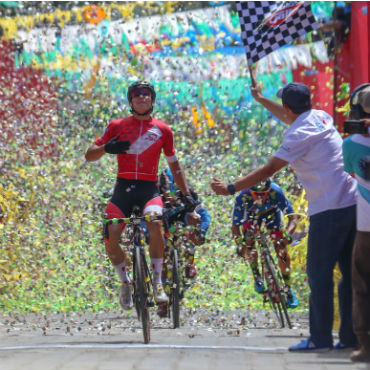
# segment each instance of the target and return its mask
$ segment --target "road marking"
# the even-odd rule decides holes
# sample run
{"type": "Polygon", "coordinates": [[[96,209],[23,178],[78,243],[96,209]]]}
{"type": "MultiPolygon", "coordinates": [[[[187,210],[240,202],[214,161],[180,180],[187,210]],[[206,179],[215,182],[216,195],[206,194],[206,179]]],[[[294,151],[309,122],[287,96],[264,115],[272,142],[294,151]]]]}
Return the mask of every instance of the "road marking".
{"type": "Polygon", "coordinates": [[[287,351],[286,347],[268,347],[246,346],[211,346],[179,345],[153,344],[112,344],[106,343],[108,344],[85,343],[87,344],[46,344],[23,346],[6,346],[0,347],[0,351],[21,350],[51,349],[171,349],[194,350],[228,350],[262,352],[285,352],[287,351]]]}

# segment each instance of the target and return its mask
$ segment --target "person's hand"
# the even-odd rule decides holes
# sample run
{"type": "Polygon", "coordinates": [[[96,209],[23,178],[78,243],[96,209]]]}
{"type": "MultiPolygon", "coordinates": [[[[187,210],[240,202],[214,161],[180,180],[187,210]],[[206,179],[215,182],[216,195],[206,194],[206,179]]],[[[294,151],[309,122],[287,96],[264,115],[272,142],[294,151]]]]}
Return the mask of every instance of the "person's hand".
{"type": "Polygon", "coordinates": [[[254,99],[258,101],[263,97],[262,92],[261,85],[257,84],[256,86],[251,86],[251,93],[254,99]]]}
{"type": "Polygon", "coordinates": [[[291,244],[293,240],[291,235],[292,234],[286,231],[284,231],[283,234],[283,241],[285,245],[287,245],[291,244]]]}
{"type": "Polygon", "coordinates": [[[201,217],[197,212],[193,211],[193,212],[188,213],[188,223],[191,225],[196,225],[200,223],[201,221],[201,217]]]}
{"type": "Polygon", "coordinates": [[[130,142],[126,140],[124,141],[118,141],[118,139],[120,135],[117,135],[105,144],[104,147],[105,152],[111,154],[125,154],[126,152],[130,147],[130,142]]]}
{"type": "Polygon", "coordinates": [[[185,210],[188,212],[193,212],[197,205],[196,201],[192,196],[190,193],[184,195],[185,210]]]}
{"type": "Polygon", "coordinates": [[[211,187],[214,192],[218,195],[230,195],[230,193],[227,187],[227,184],[220,181],[220,180],[216,178],[215,177],[211,183],[211,187]]]}

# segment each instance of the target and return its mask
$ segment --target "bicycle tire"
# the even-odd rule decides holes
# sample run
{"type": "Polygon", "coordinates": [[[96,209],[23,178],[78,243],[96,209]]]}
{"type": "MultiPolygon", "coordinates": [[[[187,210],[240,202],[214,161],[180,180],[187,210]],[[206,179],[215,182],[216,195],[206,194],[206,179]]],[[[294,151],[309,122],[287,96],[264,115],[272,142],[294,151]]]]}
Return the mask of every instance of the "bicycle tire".
{"type": "Polygon", "coordinates": [[[266,265],[265,278],[269,300],[271,306],[276,316],[281,327],[285,327],[285,323],[281,305],[281,297],[280,286],[276,277],[276,270],[271,257],[268,253],[265,253],[265,263],[266,265]]]}
{"type": "Polygon", "coordinates": [[[278,288],[279,300],[280,303],[279,308],[281,313],[281,310],[283,315],[284,315],[286,323],[291,330],[292,326],[290,318],[290,317],[288,313],[288,308],[286,294],[282,288],[280,287],[286,287],[286,286],[282,277],[279,270],[273,262],[274,266],[274,278],[276,283],[275,283],[278,288]]]}
{"type": "Polygon", "coordinates": [[[173,249],[171,258],[172,266],[172,271],[171,294],[171,306],[173,326],[174,329],[180,327],[180,283],[179,274],[178,255],[178,251],[175,249],[173,249]]]}
{"type": "MultiPolygon", "coordinates": [[[[287,297],[286,293],[283,288],[282,290],[281,288],[279,289],[280,297],[281,308],[285,317],[286,322],[289,328],[292,329],[292,326],[290,318],[288,311],[287,297]]],[[[280,288],[282,285],[285,289],[286,288],[286,284],[285,284],[280,272],[277,268],[275,268],[276,274],[275,278],[282,283],[280,283],[280,288]]]]}
{"type": "Polygon", "coordinates": [[[279,302],[275,301],[275,297],[273,293],[268,288],[267,293],[267,299],[271,308],[275,315],[281,327],[284,327],[284,323],[281,308],[279,302]]]}
{"type": "Polygon", "coordinates": [[[136,260],[135,269],[136,269],[135,274],[136,279],[135,282],[136,293],[135,295],[136,299],[135,300],[137,309],[139,312],[138,317],[140,316],[139,320],[142,322],[143,335],[144,339],[144,343],[147,344],[150,342],[150,320],[148,304],[148,290],[146,284],[145,267],[143,257],[140,246],[135,246],[135,262],[136,260]]]}

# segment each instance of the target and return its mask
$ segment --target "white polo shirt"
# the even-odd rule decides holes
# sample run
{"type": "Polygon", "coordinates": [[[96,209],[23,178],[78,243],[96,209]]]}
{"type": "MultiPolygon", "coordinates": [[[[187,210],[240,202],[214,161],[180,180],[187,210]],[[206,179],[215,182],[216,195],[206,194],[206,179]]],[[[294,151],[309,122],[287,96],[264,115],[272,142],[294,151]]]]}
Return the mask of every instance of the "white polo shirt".
{"type": "Polygon", "coordinates": [[[356,204],[356,182],[344,169],[342,150],[342,138],[334,126],[332,117],[324,111],[318,110],[310,110],[300,115],[293,123],[285,133],[283,142],[281,146],[276,152],[274,156],[289,162],[296,172],[298,178],[306,190],[308,201],[308,212],[310,216],[327,210],[338,209],[347,207],[356,204]]]}

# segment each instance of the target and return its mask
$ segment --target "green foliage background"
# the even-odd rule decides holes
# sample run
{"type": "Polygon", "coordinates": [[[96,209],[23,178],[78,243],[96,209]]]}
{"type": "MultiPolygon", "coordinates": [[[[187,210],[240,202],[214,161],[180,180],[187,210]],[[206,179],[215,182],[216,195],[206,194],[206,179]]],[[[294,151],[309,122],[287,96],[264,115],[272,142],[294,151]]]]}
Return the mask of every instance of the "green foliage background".
{"type": "MultiPolygon", "coordinates": [[[[0,311],[22,312],[109,311],[120,309],[117,298],[119,281],[105,254],[101,236],[101,216],[107,201],[102,195],[114,185],[116,165],[114,157],[107,155],[97,162],[85,163],[84,153],[95,137],[103,131],[104,123],[89,128],[85,123],[67,130],[59,129],[58,136],[60,155],[41,161],[36,157],[24,164],[19,158],[25,148],[7,154],[9,166],[1,178],[0,205],[4,216],[0,225],[0,311]]],[[[187,292],[184,302],[185,306],[194,309],[254,309],[263,307],[261,297],[255,295],[250,273],[244,262],[235,256],[235,247],[230,238],[231,213],[233,205],[233,197],[217,197],[210,191],[210,181],[214,175],[229,181],[252,168],[257,159],[268,155],[273,149],[269,134],[274,134],[271,141],[278,146],[284,127],[271,121],[264,126],[257,122],[249,122],[247,139],[242,148],[237,129],[228,133],[209,128],[199,135],[194,134],[194,128],[184,119],[173,126],[179,155],[189,180],[195,186],[212,217],[208,243],[197,250],[197,263],[199,274],[194,284],[187,292]],[[257,139],[260,152],[256,152],[255,145],[257,139]]],[[[307,287],[304,269],[304,258],[305,242],[292,248],[293,260],[293,284],[302,303],[300,310],[307,309],[307,287]]],[[[292,194],[296,184],[291,172],[283,170],[277,180],[283,187],[299,212],[305,213],[305,200],[292,194]]],[[[97,110],[94,114],[104,117],[104,112],[97,110]]]]}
{"type": "MultiPolygon", "coordinates": [[[[73,71],[72,60],[65,70],[57,68],[53,63],[56,55],[41,51],[31,54],[0,50],[8,59],[8,73],[0,81],[0,92],[6,101],[0,113],[6,112],[8,119],[0,120],[0,127],[4,133],[0,140],[0,312],[61,312],[110,311],[121,310],[117,299],[119,280],[105,254],[101,235],[102,213],[108,200],[103,196],[114,186],[116,167],[115,157],[107,155],[97,162],[85,163],[84,154],[88,147],[103,131],[108,122],[112,119],[129,114],[124,97],[128,84],[144,76],[146,54],[138,56],[130,53],[127,42],[105,54],[105,43],[97,45],[99,58],[120,56],[115,62],[130,70],[117,76],[101,73],[95,81],[92,77],[92,71],[99,63],[90,59],[88,70],[73,71]],[[30,83],[20,92],[16,78],[22,70],[30,83]],[[24,114],[15,118],[18,108],[9,109],[15,96],[20,107],[32,107],[24,114]],[[35,77],[36,67],[42,76],[43,85],[32,85],[31,76],[35,77]],[[50,104],[46,108],[37,103],[43,98],[50,104]],[[92,80],[93,89],[86,88],[92,80]]],[[[215,176],[229,182],[264,163],[280,144],[285,127],[251,99],[249,74],[245,60],[238,67],[237,76],[224,79],[213,76],[208,80],[175,82],[163,77],[154,82],[158,94],[155,116],[171,125],[174,132],[177,151],[187,176],[206,206],[212,218],[207,244],[198,248],[196,256],[199,274],[195,282],[188,291],[183,302],[186,307],[193,309],[259,309],[263,307],[261,297],[255,295],[249,267],[235,255],[235,248],[230,237],[231,215],[233,204],[233,197],[217,197],[211,192],[210,181],[215,176]],[[201,128],[197,134],[191,112],[192,107],[198,111],[201,128]],[[210,127],[201,108],[203,103],[215,122],[214,127],[210,127]]],[[[299,245],[291,246],[292,268],[292,284],[301,302],[299,310],[306,311],[308,288],[304,269],[306,244],[304,239],[299,245]]],[[[306,214],[306,200],[289,167],[278,174],[275,180],[285,191],[298,213],[306,214]]],[[[279,70],[257,76],[267,97],[274,97],[277,88],[293,79],[290,70],[279,70]]],[[[202,54],[198,68],[208,69],[212,62],[224,66],[223,55],[202,54]]],[[[230,11],[232,27],[238,29],[236,11],[230,11]]],[[[156,6],[162,7],[160,14],[166,13],[166,2],[156,2],[156,6]]],[[[40,8],[47,7],[60,2],[39,2],[40,8]]],[[[174,59],[171,63],[173,70],[184,68],[174,59]]],[[[33,15],[27,18],[28,26],[36,27],[33,15]]],[[[307,231],[307,218],[299,225],[302,231],[307,231]]],[[[329,14],[331,9],[324,9],[329,2],[323,2],[322,11],[329,14]]],[[[32,11],[23,2],[24,11],[32,11]]],[[[182,60],[193,57],[185,53],[182,60]]],[[[160,168],[164,168],[167,164],[162,160],[160,168]]],[[[66,9],[75,5],[71,2],[66,9]]],[[[205,22],[201,28],[208,27],[205,22]]]]}

